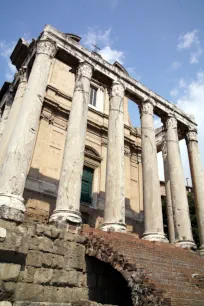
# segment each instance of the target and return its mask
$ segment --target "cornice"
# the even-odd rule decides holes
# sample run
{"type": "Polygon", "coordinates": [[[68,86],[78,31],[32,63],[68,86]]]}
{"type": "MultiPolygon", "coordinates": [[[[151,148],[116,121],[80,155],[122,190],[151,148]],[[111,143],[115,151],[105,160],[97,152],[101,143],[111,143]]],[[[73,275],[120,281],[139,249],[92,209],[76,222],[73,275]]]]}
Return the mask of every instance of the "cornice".
{"type": "Polygon", "coordinates": [[[57,30],[48,24],[44,29],[44,35],[56,41],[58,47],[64,50],[76,58],[80,61],[84,60],[85,61],[94,67],[94,70],[98,71],[110,78],[114,81],[122,80],[126,88],[126,91],[133,95],[139,104],[148,98],[153,98],[155,102],[155,113],[163,114],[167,114],[170,112],[174,112],[176,118],[180,122],[186,126],[191,125],[196,127],[197,125],[193,119],[175,105],[171,103],[143,85],[139,82],[126,74],[115,66],[114,66],[107,62],[101,57],[96,56],[96,55],[80,45],[80,44],[74,41],[67,36],[63,33],[57,30]]]}

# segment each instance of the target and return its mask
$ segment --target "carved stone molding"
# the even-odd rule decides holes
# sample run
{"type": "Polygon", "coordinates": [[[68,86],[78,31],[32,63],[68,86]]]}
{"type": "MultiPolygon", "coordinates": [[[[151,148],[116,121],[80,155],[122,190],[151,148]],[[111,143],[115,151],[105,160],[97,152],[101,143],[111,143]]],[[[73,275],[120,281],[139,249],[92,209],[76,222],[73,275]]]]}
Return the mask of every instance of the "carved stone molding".
{"type": "Polygon", "coordinates": [[[186,135],[186,142],[188,143],[189,142],[194,141],[198,142],[197,135],[197,129],[189,129],[189,130],[186,135]]]}
{"type": "Polygon", "coordinates": [[[109,95],[110,93],[110,98],[113,97],[118,96],[122,98],[124,97],[125,88],[123,84],[121,82],[115,81],[114,81],[110,90],[109,95]]]}
{"type": "Polygon", "coordinates": [[[49,56],[51,58],[53,58],[56,54],[57,50],[56,43],[53,41],[49,39],[42,39],[44,40],[39,40],[37,43],[37,55],[40,54],[45,54],[49,56]]]}
{"type": "Polygon", "coordinates": [[[28,71],[27,66],[23,66],[23,67],[19,69],[19,83],[23,82],[27,82],[28,74],[27,76],[28,71]]]}
{"type": "Polygon", "coordinates": [[[130,149],[126,148],[124,150],[124,155],[129,157],[130,155],[131,157],[131,153],[130,149]]]}
{"type": "Polygon", "coordinates": [[[101,144],[102,146],[106,146],[107,148],[107,142],[108,144],[107,139],[108,138],[102,138],[101,140],[101,144]]]}
{"type": "Polygon", "coordinates": [[[172,129],[177,129],[177,120],[175,116],[171,114],[169,114],[164,123],[164,124],[166,128],[167,129],[171,128],[172,129]]]}
{"type": "Polygon", "coordinates": [[[90,80],[92,78],[93,68],[91,65],[84,61],[85,62],[80,62],[76,73],[77,77],[80,76],[88,78],[90,80]]]}
{"type": "Polygon", "coordinates": [[[140,114],[143,115],[141,114],[146,114],[153,115],[153,111],[154,109],[155,103],[154,99],[150,98],[146,98],[146,100],[145,98],[139,106],[140,114]]]}

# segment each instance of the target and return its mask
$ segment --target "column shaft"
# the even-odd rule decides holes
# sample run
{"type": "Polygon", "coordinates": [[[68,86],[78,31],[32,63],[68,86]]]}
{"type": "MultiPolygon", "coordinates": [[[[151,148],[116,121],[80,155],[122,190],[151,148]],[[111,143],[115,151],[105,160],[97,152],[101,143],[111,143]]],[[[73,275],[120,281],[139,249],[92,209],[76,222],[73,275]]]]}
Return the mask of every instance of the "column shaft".
{"type": "Polygon", "coordinates": [[[113,82],[113,83],[110,95],[109,116],[108,133],[108,147],[107,154],[106,177],[105,204],[104,215],[104,222],[101,229],[105,231],[117,231],[122,232],[126,231],[125,218],[125,208],[124,185],[124,108],[123,104],[124,96],[124,89],[123,85],[118,82],[113,82]]]}
{"type": "Polygon", "coordinates": [[[173,210],[174,217],[175,237],[176,244],[182,247],[187,248],[194,248],[195,246],[193,239],[190,219],[188,203],[184,176],[181,159],[179,145],[177,129],[177,119],[170,115],[167,119],[166,124],[166,133],[167,149],[169,168],[170,177],[171,191],[173,210]]]}
{"type": "Polygon", "coordinates": [[[167,153],[166,141],[165,140],[162,146],[162,150],[164,169],[165,186],[166,194],[166,207],[168,226],[169,242],[172,243],[176,242],[175,241],[175,236],[174,223],[173,214],[172,199],[171,194],[170,177],[168,160],[167,153]]]}
{"type": "Polygon", "coordinates": [[[153,114],[153,110],[154,102],[151,98],[142,102],[140,109],[141,116],[142,150],[142,158],[143,180],[143,189],[144,211],[144,215],[145,231],[143,235],[143,239],[154,241],[161,241],[166,242],[168,241],[164,235],[163,224],[162,209],[159,177],[158,170],[157,155],[155,133],[154,129],[153,114]]]}
{"type": "Polygon", "coordinates": [[[21,108],[16,121],[15,128],[9,142],[5,157],[0,169],[0,215],[2,218],[19,221],[22,221],[25,209],[24,205],[24,201],[22,197],[28,170],[32,156],[33,151],[38,128],[39,120],[48,78],[52,59],[56,52],[56,45],[51,41],[46,39],[44,40],[39,40],[37,44],[37,51],[36,56],[29,79],[26,91],[22,103],[21,108]]]}
{"type": "Polygon", "coordinates": [[[72,222],[78,224],[82,223],[81,216],[79,211],[80,207],[80,201],[82,178],[84,159],[85,139],[86,133],[88,109],[90,88],[90,82],[92,75],[92,67],[84,62],[79,65],[76,77],[76,80],[71,109],[69,118],[67,134],[64,155],[59,185],[56,209],[50,219],[50,222],[72,222]]]}
{"type": "Polygon", "coordinates": [[[0,165],[1,165],[4,159],[4,157],[8,147],[9,141],[14,130],[14,129],[19,112],[22,102],[27,84],[27,69],[28,68],[24,67],[19,70],[19,82],[18,86],[12,105],[7,122],[6,127],[1,138],[0,145],[0,165]]]}
{"type": "Polygon", "coordinates": [[[199,232],[200,244],[200,252],[204,257],[204,172],[201,161],[198,144],[197,137],[197,131],[195,130],[190,130],[187,134],[186,140],[187,144],[189,158],[191,174],[192,179],[194,196],[195,200],[196,212],[199,232]]]}
{"type": "Polygon", "coordinates": [[[2,137],[4,131],[7,124],[8,118],[10,113],[13,100],[13,96],[11,91],[10,90],[7,94],[5,105],[4,111],[1,118],[0,123],[0,139],[1,141],[2,137]]]}

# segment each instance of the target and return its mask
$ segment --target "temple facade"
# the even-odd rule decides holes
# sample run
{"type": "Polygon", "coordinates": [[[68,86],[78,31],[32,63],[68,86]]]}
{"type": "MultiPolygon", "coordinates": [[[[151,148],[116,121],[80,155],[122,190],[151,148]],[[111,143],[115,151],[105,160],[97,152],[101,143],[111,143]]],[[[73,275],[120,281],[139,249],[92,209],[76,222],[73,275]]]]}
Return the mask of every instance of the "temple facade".
{"type": "Polygon", "coordinates": [[[109,232],[129,232],[145,240],[175,243],[180,247],[194,249],[195,244],[193,239],[184,176],[179,148],[179,140],[186,139],[189,157],[200,237],[200,252],[204,251],[204,177],[199,153],[197,137],[197,125],[194,118],[132,78],[124,68],[117,61],[112,65],[105,61],[98,53],[89,51],[80,44],[80,36],[62,33],[48,24],[38,38],[29,44],[22,39],[19,40],[11,56],[11,61],[17,67],[17,72],[12,83],[5,82],[0,93],[1,120],[0,125],[0,218],[16,222],[31,221],[80,227],[82,223],[109,232]],[[169,240],[165,236],[163,226],[161,192],[156,154],[162,150],[164,164],[169,240]],[[136,128],[131,125],[128,113],[128,102],[129,98],[138,105],[141,119],[141,128],[136,128]],[[153,118],[154,113],[162,119],[163,125],[155,130],[153,118]]]}

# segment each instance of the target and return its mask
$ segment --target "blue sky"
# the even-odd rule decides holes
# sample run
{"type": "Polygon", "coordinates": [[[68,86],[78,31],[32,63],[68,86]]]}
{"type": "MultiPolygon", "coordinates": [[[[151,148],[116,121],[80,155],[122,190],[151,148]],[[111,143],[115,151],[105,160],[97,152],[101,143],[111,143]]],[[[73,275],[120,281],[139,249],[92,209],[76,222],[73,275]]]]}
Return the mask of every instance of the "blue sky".
{"type": "MultiPolygon", "coordinates": [[[[201,149],[201,155],[204,163],[204,122],[203,118],[204,88],[204,63],[203,59],[204,37],[204,0],[198,0],[85,0],[37,0],[33,1],[19,0],[1,0],[0,37],[0,87],[6,79],[11,79],[14,69],[9,62],[9,54],[19,37],[23,37],[28,40],[39,35],[45,24],[50,24],[64,32],[78,34],[83,38],[82,42],[88,49],[92,47],[91,43],[96,42],[101,49],[101,54],[109,61],[119,60],[130,73],[134,77],[154,91],[181,107],[188,112],[194,113],[199,125],[199,138],[201,149]]],[[[185,176],[189,177],[188,165],[185,145],[181,142],[181,149],[185,172],[185,176]]],[[[139,124],[137,108],[130,104],[130,116],[134,126],[139,124]]],[[[162,176],[161,156],[159,158],[160,171],[162,176]]],[[[158,120],[154,123],[158,125],[158,120]]]]}

